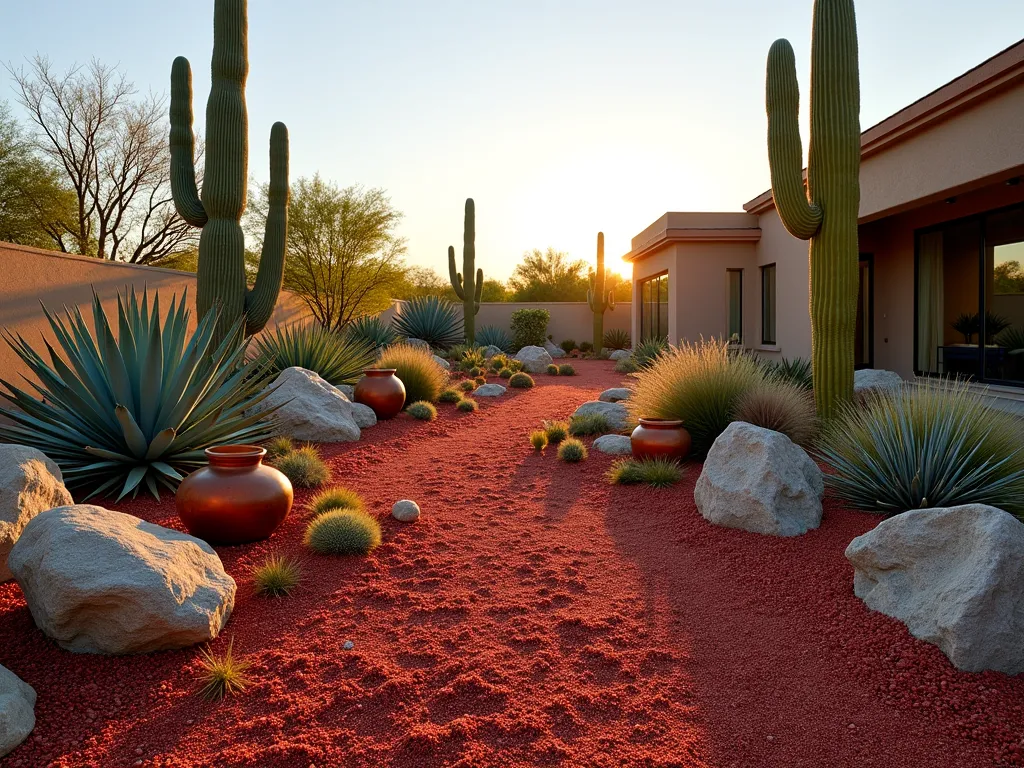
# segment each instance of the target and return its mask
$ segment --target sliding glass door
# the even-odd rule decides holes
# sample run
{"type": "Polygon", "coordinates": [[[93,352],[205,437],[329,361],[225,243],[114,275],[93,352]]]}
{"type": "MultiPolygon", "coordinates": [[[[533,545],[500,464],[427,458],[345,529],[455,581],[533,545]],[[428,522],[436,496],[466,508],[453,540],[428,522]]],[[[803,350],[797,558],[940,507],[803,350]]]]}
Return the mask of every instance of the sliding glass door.
{"type": "Polygon", "coordinates": [[[640,322],[641,340],[658,338],[668,339],[668,274],[663,274],[640,282],[641,311],[640,322]]]}

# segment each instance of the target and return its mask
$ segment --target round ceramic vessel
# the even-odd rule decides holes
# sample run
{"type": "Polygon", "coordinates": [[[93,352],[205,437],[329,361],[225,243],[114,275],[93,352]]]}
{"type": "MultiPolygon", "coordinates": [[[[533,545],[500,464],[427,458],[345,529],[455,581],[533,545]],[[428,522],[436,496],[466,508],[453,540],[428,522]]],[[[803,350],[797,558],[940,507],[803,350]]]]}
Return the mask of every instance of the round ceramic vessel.
{"type": "Polygon", "coordinates": [[[679,420],[648,418],[640,418],[638,425],[631,434],[631,443],[632,455],[636,458],[653,458],[662,456],[681,460],[687,457],[691,448],[691,436],[679,420]]]}
{"type": "Polygon", "coordinates": [[[175,497],[178,516],[191,534],[212,544],[240,544],[268,538],[289,513],[293,500],[293,488],[287,477],[276,469],[261,464],[267,450],[257,445],[224,445],[205,449],[209,465],[192,472],[180,483],[175,497]]]}
{"type": "Polygon", "coordinates": [[[390,419],[397,415],[402,409],[405,403],[406,391],[403,382],[395,376],[396,369],[368,369],[363,371],[363,376],[356,385],[354,391],[354,401],[369,406],[375,413],[378,419],[390,419]]]}

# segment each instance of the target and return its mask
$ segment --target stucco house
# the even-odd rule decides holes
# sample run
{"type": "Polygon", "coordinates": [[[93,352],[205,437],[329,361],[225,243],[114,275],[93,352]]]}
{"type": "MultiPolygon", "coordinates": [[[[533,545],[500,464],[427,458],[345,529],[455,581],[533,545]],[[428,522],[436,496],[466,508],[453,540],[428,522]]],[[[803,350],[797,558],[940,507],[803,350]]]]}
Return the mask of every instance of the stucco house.
{"type": "MultiPolygon", "coordinates": [[[[905,377],[941,373],[968,375],[1012,396],[1024,380],[1024,47],[1023,40],[863,132],[859,237],[861,255],[856,357],[858,366],[891,369],[905,377]]],[[[811,339],[808,306],[808,245],[784,230],[769,190],[743,205],[744,213],[666,213],[634,238],[626,260],[631,262],[634,285],[632,337],[666,336],[671,340],[737,336],[745,347],[766,358],[810,357],[811,339]]]]}

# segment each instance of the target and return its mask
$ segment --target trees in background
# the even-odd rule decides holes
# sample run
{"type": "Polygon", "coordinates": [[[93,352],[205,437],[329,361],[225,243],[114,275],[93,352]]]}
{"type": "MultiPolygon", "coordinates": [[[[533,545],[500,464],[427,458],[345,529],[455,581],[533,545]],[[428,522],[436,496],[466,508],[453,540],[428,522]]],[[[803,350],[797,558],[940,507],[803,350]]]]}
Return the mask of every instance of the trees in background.
{"type": "Polygon", "coordinates": [[[523,302],[585,301],[588,287],[587,263],[583,260],[570,260],[567,254],[549,247],[545,252],[535,249],[524,254],[523,259],[516,267],[509,280],[512,301],[523,302]]]}

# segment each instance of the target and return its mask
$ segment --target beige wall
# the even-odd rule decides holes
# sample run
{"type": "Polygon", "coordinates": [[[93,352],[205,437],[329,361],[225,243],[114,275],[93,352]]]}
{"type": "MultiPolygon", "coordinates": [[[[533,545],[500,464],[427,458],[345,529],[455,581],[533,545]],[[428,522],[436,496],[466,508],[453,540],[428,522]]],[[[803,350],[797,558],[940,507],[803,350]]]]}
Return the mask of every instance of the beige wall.
{"type": "Polygon", "coordinates": [[[756,273],[751,292],[755,307],[753,313],[755,324],[750,346],[762,357],[778,360],[783,358],[792,359],[799,357],[809,359],[811,354],[811,335],[809,311],[808,264],[808,242],[795,238],[787,232],[775,210],[771,209],[759,217],[762,236],[756,247],[756,263],[758,267],[774,263],[776,267],[776,344],[772,346],[761,345],[761,296],[760,275],[756,273]]]}

